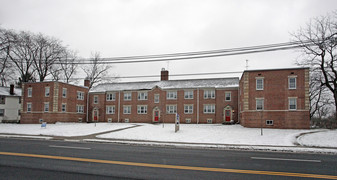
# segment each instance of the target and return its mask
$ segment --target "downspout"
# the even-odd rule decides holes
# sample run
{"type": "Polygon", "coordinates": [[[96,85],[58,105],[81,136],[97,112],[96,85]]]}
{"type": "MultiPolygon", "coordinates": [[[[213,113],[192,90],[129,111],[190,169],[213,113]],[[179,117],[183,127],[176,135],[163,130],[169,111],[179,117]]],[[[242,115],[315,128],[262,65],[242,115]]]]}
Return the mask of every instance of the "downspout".
{"type": "Polygon", "coordinates": [[[240,84],[239,82],[238,93],[238,104],[237,111],[238,119],[238,123],[236,124],[240,124],[240,112],[241,114],[240,109],[240,84]]]}
{"type": "Polygon", "coordinates": [[[120,92],[119,90],[118,97],[119,95],[118,104],[118,124],[120,121],[120,98],[121,100],[120,96],[120,92]]]}
{"type": "Polygon", "coordinates": [[[197,88],[197,124],[199,124],[199,88],[197,88]]]}
{"type": "Polygon", "coordinates": [[[89,89],[88,87],[87,100],[86,105],[87,103],[86,112],[87,110],[86,115],[86,121],[88,124],[88,119],[89,105],[89,89]]]}

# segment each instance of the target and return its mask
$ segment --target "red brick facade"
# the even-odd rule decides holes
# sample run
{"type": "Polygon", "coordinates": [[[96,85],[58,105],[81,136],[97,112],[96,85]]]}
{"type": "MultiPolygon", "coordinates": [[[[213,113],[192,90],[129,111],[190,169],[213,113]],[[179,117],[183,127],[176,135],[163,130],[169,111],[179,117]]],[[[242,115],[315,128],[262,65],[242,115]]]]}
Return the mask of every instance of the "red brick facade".
{"type": "Polygon", "coordinates": [[[305,129],[309,128],[310,123],[309,112],[309,68],[293,68],[295,69],[263,70],[245,71],[242,76],[240,82],[240,124],[246,127],[254,127],[275,128],[288,128],[305,129]],[[258,100],[263,100],[263,109],[257,109],[258,100]],[[263,88],[257,88],[257,79],[260,79],[260,84],[263,80],[263,88]],[[289,80],[292,79],[293,84],[291,86],[289,80]],[[293,101],[292,107],[290,101],[293,101]]]}
{"type": "Polygon", "coordinates": [[[87,100],[88,88],[86,87],[81,87],[59,82],[42,82],[38,83],[25,83],[22,88],[22,96],[23,100],[22,107],[21,119],[20,123],[38,123],[41,121],[49,123],[62,122],[73,122],[86,121],[86,104],[87,100]],[[83,92],[83,98],[78,100],[77,96],[77,92],[83,92]],[[77,112],[77,106],[83,106],[83,112],[77,112]],[[30,103],[30,110],[27,111],[28,105],[30,103]],[[49,96],[46,91],[49,87],[49,96]],[[63,94],[64,90],[62,89],[66,89],[65,96],[63,94]],[[27,93],[31,92],[31,96],[27,93]]]}

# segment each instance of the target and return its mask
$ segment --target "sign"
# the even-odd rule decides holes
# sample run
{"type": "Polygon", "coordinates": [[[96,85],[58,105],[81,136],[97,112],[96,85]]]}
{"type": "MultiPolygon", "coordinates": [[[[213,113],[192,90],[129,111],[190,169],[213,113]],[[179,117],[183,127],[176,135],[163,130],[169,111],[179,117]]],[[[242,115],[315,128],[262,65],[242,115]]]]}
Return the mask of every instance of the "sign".
{"type": "Polygon", "coordinates": [[[46,122],[42,122],[41,127],[42,128],[46,128],[46,124],[48,124],[46,122]]]}
{"type": "Polygon", "coordinates": [[[175,124],[175,132],[179,131],[180,122],[180,118],[178,114],[179,113],[176,113],[175,124]]]}

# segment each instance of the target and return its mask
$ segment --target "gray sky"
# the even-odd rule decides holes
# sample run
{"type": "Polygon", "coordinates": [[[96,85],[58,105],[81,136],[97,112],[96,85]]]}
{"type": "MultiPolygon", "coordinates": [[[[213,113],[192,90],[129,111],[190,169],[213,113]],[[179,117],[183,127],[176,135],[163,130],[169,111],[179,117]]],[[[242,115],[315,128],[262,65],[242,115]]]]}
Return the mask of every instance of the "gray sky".
{"type": "MultiPolygon", "coordinates": [[[[111,57],[171,53],[212,50],[287,42],[291,40],[290,33],[298,30],[300,26],[304,26],[311,18],[322,15],[337,9],[337,0],[331,0],[52,0],[0,0],[0,23],[2,27],[11,29],[38,32],[61,39],[71,49],[78,51],[78,55],[88,59],[93,51],[99,51],[102,57],[111,57]]],[[[263,53],[221,57],[182,61],[176,61],[151,63],[114,65],[111,74],[117,74],[121,76],[144,75],[154,75],[159,74],[162,67],[169,68],[170,74],[234,71],[243,71],[245,67],[245,60],[249,59],[249,69],[274,68],[280,68],[295,67],[294,63],[300,54],[294,50],[284,51],[263,53]]],[[[126,81],[152,80],[154,79],[127,79],[126,81]]],[[[207,78],[212,76],[204,76],[192,78],[207,78]]],[[[240,74],[232,74],[231,76],[240,76],[240,74]]],[[[191,77],[180,77],[186,79],[191,77]]]]}

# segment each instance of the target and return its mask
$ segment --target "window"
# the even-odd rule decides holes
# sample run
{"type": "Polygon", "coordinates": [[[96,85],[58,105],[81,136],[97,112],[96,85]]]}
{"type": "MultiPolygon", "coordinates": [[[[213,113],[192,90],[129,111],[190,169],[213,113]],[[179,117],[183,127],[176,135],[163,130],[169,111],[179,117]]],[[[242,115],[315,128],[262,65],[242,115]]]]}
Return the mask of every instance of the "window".
{"type": "Polygon", "coordinates": [[[67,88],[63,88],[62,91],[62,97],[65,98],[67,97],[67,88]]]}
{"type": "Polygon", "coordinates": [[[175,114],[177,111],[177,106],[175,105],[167,105],[166,108],[166,113],[169,114],[175,114]]]}
{"type": "Polygon", "coordinates": [[[167,99],[177,99],[177,91],[167,91],[167,99]]]}
{"type": "Polygon", "coordinates": [[[0,96],[0,104],[5,104],[5,101],[6,97],[4,96],[0,96]]]}
{"type": "Polygon", "coordinates": [[[116,97],[116,93],[107,93],[106,98],[107,101],[115,101],[116,97]]]}
{"type": "Polygon", "coordinates": [[[188,90],[184,91],[184,98],[187,99],[193,99],[193,90],[188,90]]]}
{"type": "Polygon", "coordinates": [[[191,123],[191,119],[190,118],[186,118],[185,121],[187,124],[191,123]]]}
{"type": "Polygon", "coordinates": [[[257,78],[256,81],[256,90],[263,90],[264,89],[264,85],[263,82],[264,84],[264,79],[262,78],[257,78]]]}
{"type": "Polygon", "coordinates": [[[96,94],[94,97],[94,104],[98,104],[98,96],[96,94]]]}
{"type": "Polygon", "coordinates": [[[264,108],[264,99],[256,99],[256,110],[263,110],[264,108]]]}
{"type": "Polygon", "coordinates": [[[273,120],[266,120],[266,125],[273,125],[273,120]]]}
{"type": "Polygon", "coordinates": [[[193,105],[184,105],[184,114],[193,114],[193,105]]]}
{"type": "Polygon", "coordinates": [[[138,105],[137,108],[137,113],[140,114],[147,114],[147,105],[138,105]]]}
{"type": "Polygon", "coordinates": [[[154,97],[154,103],[159,103],[160,99],[160,95],[159,94],[155,94],[154,97]]]}
{"type": "Polygon", "coordinates": [[[231,101],[231,92],[225,92],[225,101],[231,101]]]}
{"type": "Polygon", "coordinates": [[[4,116],[5,110],[4,109],[0,109],[0,117],[4,116]]]}
{"type": "Polygon", "coordinates": [[[289,84],[288,83],[289,89],[296,89],[296,77],[290,77],[288,78],[288,82],[289,84]]]}
{"type": "Polygon", "coordinates": [[[62,104],[61,110],[63,111],[61,112],[66,112],[66,104],[62,104]]]}
{"type": "Polygon", "coordinates": [[[147,100],[148,98],[148,93],[146,92],[138,92],[138,100],[147,100]]]}
{"type": "Polygon", "coordinates": [[[130,101],[132,96],[132,93],[130,92],[124,92],[124,100],[126,101],[130,101]]]}
{"type": "Polygon", "coordinates": [[[106,114],[115,114],[115,106],[106,106],[106,114]]]}
{"type": "Polygon", "coordinates": [[[215,112],[215,105],[213,104],[209,105],[204,105],[204,113],[207,114],[214,114],[215,112]]]}
{"type": "Polygon", "coordinates": [[[204,99],[215,99],[215,90],[204,90],[204,99]]]}
{"type": "Polygon", "coordinates": [[[28,88],[28,97],[32,97],[32,88],[30,88],[32,87],[28,88]]]}
{"type": "Polygon", "coordinates": [[[297,108],[297,98],[289,98],[289,110],[296,110],[297,108]]]}
{"type": "Polygon", "coordinates": [[[50,87],[45,87],[45,97],[49,97],[50,93],[50,87]]]}
{"type": "Polygon", "coordinates": [[[80,100],[84,100],[84,92],[78,91],[77,92],[77,99],[80,100]]]}
{"type": "Polygon", "coordinates": [[[127,106],[123,106],[123,114],[131,114],[131,106],[129,105],[127,106]]]}
{"type": "Polygon", "coordinates": [[[32,104],[31,103],[27,103],[27,112],[31,112],[32,110],[32,104]]]}
{"type": "Polygon", "coordinates": [[[45,102],[44,105],[44,112],[49,112],[49,102],[45,102]]]}
{"type": "Polygon", "coordinates": [[[212,124],[212,119],[207,119],[207,123],[210,124],[212,124]]]}
{"type": "Polygon", "coordinates": [[[78,113],[84,113],[84,105],[78,105],[76,106],[77,112],[78,113]]]}

